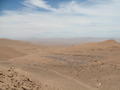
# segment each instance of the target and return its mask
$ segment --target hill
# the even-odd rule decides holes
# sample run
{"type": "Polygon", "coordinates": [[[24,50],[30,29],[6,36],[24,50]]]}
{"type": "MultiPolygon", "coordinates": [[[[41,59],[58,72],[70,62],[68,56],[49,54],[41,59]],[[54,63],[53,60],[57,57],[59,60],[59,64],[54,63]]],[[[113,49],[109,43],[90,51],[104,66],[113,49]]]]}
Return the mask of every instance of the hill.
{"type": "Polygon", "coordinates": [[[11,48],[6,46],[0,46],[0,60],[8,60],[12,58],[24,56],[25,54],[11,48]]]}

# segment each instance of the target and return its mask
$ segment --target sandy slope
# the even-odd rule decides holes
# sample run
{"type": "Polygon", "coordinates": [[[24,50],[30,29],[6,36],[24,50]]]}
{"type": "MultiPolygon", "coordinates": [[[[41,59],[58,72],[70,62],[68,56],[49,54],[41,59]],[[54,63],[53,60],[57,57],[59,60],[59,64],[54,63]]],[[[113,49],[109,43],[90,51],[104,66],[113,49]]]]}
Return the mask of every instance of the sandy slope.
{"type": "Polygon", "coordinates": [[[26,55],[25,54],[11,48],[6,46],[0,46],[0,60],[9,60],[7,59],[18,57],[26,55]]]}
{"type": "MultiPolygon", "coordinates": [[[[0,54],[2,58],[0,58],[0,65],[1,65],[3,69],[7,67],[11,67],[15,69],[15,71],[21,74],[16,77],[20,79],[20,75],[24,75],[29,78],[38,83],[35,83],[36,87],[39,84],[40,87],[39,90],[119,90],[120,88],[120,59],[120,43],[113,40],[109,40],[101,42],[93,43],[88,43],[79,45],[60,47],[56,47],[54,48],[49,46],[49,47],[46,46],[33,44],[21,41],[18,41],[6,39],[1,39],[0,42],[0,54]]],[[[31,89],[34,90],[38,90],[35,88],[31,89]]],[[[20,80],[19,82],[25,82],[20,80]]],[[[14,83],[8,82],[12,84],[14,83]]],[[[16,88],[19,90],[22,90],[20,89],[16,88]]]]}
{"type": "Polygon", "coordinates": [[[14,40],[6,39],[0,39],[0,46],[6,46],[18,51],[26,54],[30,54],[37,53],[39,51],[40,52],[41,50],[42,52],[44,48],[44,51],[46,47],[47,48],[44,44],[44,46],[40,44],[40,45],[35,44],[27,42],[14,40]]]}

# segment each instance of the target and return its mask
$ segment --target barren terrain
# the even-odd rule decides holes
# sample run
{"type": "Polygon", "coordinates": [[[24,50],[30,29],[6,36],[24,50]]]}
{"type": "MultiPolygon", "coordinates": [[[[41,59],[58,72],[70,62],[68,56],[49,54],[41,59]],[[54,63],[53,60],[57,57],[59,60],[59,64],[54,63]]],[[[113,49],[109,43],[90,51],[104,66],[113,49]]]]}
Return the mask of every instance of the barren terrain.
{"type": "Polygon", "coordinates": [[[51,45],[49,46],[41,44],[35,44],[27,42],[14,40],[4,39],[0,39],[0,90],[120,90],[120,43],[114,40],[109,40],[98,42],[92,42],[83,44],[66,46],[53,46],[51,45]]]}

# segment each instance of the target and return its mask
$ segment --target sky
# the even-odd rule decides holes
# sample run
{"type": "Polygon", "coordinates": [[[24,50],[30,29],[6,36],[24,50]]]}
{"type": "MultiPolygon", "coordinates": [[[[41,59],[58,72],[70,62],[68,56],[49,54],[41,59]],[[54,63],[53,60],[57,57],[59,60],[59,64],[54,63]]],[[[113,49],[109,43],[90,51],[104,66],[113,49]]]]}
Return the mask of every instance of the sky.
{"type": "Polygon", "coordinates": [[[114,37],[116,38],[120,38],[120,0],[0,0],[0,38],[53,38],[60,37],[64,38],[79,37],[99,37],[110,38],[114,37]]]}

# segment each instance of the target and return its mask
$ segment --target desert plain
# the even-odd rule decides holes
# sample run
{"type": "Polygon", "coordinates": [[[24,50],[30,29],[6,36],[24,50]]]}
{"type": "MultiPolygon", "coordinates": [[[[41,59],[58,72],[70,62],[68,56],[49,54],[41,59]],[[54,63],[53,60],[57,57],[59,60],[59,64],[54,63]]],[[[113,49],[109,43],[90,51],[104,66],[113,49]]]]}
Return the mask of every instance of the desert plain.
{"type": "Polygon", "coordinates": [[[60,45],[55,46],[53,45],[38,44],[24,41],[6,39],[2,38],[0,40],[0,90],[120,90],[120,42],[113,40],[108,40],[97,42],[82,43],[82,44],[62,46],[60,45]]]}

